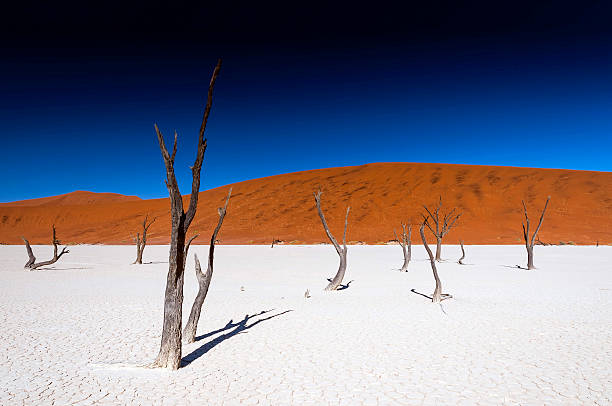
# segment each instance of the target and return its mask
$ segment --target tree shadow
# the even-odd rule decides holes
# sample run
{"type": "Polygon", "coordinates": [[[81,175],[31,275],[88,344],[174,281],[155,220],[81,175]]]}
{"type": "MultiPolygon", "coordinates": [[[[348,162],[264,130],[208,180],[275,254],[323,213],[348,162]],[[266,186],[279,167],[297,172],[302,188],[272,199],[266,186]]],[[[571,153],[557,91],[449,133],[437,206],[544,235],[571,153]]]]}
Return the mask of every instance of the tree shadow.
{"type": "Polygon", "coordinates": [[[511,266],[509,265],[500,265],[503,267],[514,269],[528,270],[528,268],[518,265],[511,266]]]}
{"type": "Polygon", "coordinates": [[[416,289],[411,289],[411,292],[416,293],[414,294],[420,295],[430,300],[434,300],[433,299],[432,297],[427,295],[423,293],[421,293],[415,290],[416,289]]]}
{"type": "Polygon", "coordinates": [[[287,310],[277,314],[260,319],[248,325],[247,322],[254,317],[273,311],[271,310],[267,310],[256,314],[250,315],[247,314],[240,322],[234,323],[232,318],[223,328],[205,334],[201,336],[196,337],[196,341],[204,339],[220,332],[232,329],[231,331],[217,337],[210,341],[205,343],[181,359],[181,367],[185,367],[205,354],[213,348],[224,341],[229,339],[236,335],[249,332],[247,330],[255,326],[260,323],[293,311],[294,310],[287,310]]]}
{"type": "Polygon", "coordinates": [[[32,271],[47,271],[56,270],[60,271],[67,270],[77,270],[92,269],[92,267],[69,267],[61,268],[50,266],[42,266],[44,267],[37,268],[32,271]]]}
{"type": "MultiPolygon", "coordinates": [[[[349,285],[355,280],[352,280],[345,284],[340,284],[336,291],[344,290],[349,288],[349,285]]],[[[331,283],[332,282],[332,278],[327,278],[327,281],[331,283]]]]}
{"type": "MultiPolygon", "coordinates": [[[[433,300],[433,297],[417,291],[414,288],[410,291],[416,294],[424,297],[430,300],[433,300]]],[[[441,301],[453,298],[453,296],[449,294],[442,293],[441,296],[441,301]]]]}

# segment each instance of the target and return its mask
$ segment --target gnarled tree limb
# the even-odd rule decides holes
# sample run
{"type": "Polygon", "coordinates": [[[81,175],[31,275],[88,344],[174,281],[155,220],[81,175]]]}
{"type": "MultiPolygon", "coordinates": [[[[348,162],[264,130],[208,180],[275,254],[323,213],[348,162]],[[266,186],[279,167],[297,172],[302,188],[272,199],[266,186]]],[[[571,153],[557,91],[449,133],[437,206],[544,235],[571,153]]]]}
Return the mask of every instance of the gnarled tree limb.
{"type": "Polygon", "coordinates": [[[169,267],[165,292],[163,329],[159,353],[151,367],[162,367],[176,370],[180,367],[182,352],[182,313],[184,278],[186,243],[186,235],[197,209],[202,164],[207,143],[204,134],[212,103],[213,89],[221,67],[221,59],[219,59],[213,72],[208,91],[208,95],[198,139],[198,144],[195,162],[192,168],[192,188],[189,207],[187,213],[185,213],[181,196],[174,171],[174,163],[177,147],[177,132],[175,135],[172,155],[166,148],[163,136],[157,125],[154,125],[166,170],[166,183],[169,193],[171,205],[171,240],[169,256],[169,267]]]}
{"type": "Polygon", "coordinates": [[[58,261],[61,256],[69,252],[66,246],[62,248],[61,252],[58,253],[58,246],[60,242],[56,237],[56,231],[54,223],[52,226],[52,242],[54,247],[54,251],[53,258],[47,261],[36,263],[36,260],[29,242],[26,238],[22,236],[25,244],[29,259],[24,266],[24,269],[29,270],[33,270],[43,266],[50,265],[58,261]]]}
{"type": "Polygon", "coordinates": [[[135,239],[137,250],[137,257],[133,264],[142,264],[142,258],[143,254],[147,241],[147,235],[149,227],[155,222],[156,218],[155,216],[149,223],[148,218],[148,213],[144,219],[142,225],[142,238],[140,233],[137,233],[135,239]]]}
{"type": "Polygon", "coordinates": [[[347,207],[345,219],[343,238],[343,246],[341,247],[330,231],[321,208],[321,190],[314,193],[316,208],[317,206],[318,213],[325,231],[328,237],[334,246],[340,258],[340,262],[338,270],[336,274],[324,290],[328,291],[337,290],[340,286],[346,270],[347,262],[347,253],[346,238],[348,222],[348,217],[351,206],[347,207]]]}
{"type": "Polygon", "coordinates": [[[423,206],[428,214],[428,216],[422,215],[424,219],[424,223],[436,237],[436,253],[435,260],[439,262],[441,261],[441,245],[443,237],[450,231],[462,214],[462,213],[455,214],[457,208],[453,208],[449,213],[445,214],[440,219],[440,212],[442,205],[442,200],[440,195],[438,204],[433,213],[427,206],[423,206]],[[430,217],[433,223],[434,223],[435,229],[429,224],[428,220],[430,217]]]}
{"type": "Polygon", "coordinates": [[[212,234],[209,248],[208,265],[206,273],[202,273],[200,264],[196,254],[195,257],[195,270],[198,281],[199,287],[198,293],[193,303],[189,317],[183,332],[183,340],[187,343],[193,343],[195,340],[198,322],[200,317],[202,306],[207,294],[213,272],[214,256],[215,243],[227,211],[227,207],[231,196],[232,189],[230,188],[223,208],[218,208],[219,219],[217,225],[212,234]]]}
{"type": "Polygon", "coordinates": [[[550,196],[548,196],[544,207],[540,217],[539,222],[533,235],[530,238],[530,221],[528,215],[526,206],[524,200],[522,203],[524,211],[525,221],[522,225],[523,231],[523,235],[527,252],[528,259],[527,264],[527,269],[530,270],[535,269],[533,262],[533,249],[536,238],[539,231],[543,222],[543,220],[548,204],[550,200],[550,196]]]}
{"type": "Polygon", "coordinates": [[[464,265],[462,261],[463,261],[465,257],[465,253],[463,241],[461,240],[460,239],[460,243],[462,254],[461,258],[458,260],[458,264],[463,265],[464,265]]]}
{"type": "Polygon", "coordinates": [[[437,270],[434,257],[432,252],[425,238],[424,229],[427,224],[427,219],[426,217],[420,228],[420,233],[423,244],[428,254],[434,277],[436,285],[432,298],[432,303],[440,303],[442,300],[453,297],[447,294],[442,294],[442,285],[437,270]]]}
{"type": "Polygon", "coordinates": [[[408,233],[406,233],[406,224],[402,222],[402,240],[398,239],[397,234],[394,229],[395,240],[401,245],[403,252],[404,262],[400,271],[403,272],[407,272],[408,265],[411,259],[411,226],[412,225],[408,224],[408,233]]]}

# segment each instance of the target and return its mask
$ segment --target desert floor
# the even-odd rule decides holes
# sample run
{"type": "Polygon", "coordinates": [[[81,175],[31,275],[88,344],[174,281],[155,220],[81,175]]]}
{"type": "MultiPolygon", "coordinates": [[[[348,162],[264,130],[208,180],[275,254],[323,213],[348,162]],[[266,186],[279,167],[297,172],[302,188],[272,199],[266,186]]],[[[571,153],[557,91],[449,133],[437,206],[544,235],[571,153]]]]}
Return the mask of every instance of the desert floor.
{"type": "MultiPolygon", "coordinates": [[[[414,291],[430,295],[435,285],[423,246],[415,246],[408,274],[397,272],[403,258],[399,246],[349,246],[349,267],[344,281],[352,281],[347,289],[329,293],[322,290],[337,268],[337,256],[332,246],[218,246],[216,253],[215,271],[198,330],[198,342],[183,347],[184,365],[178,372],[143,368],[155,358],[160,340],[168,246],[148,246],[145,252],[146,265],[132,265],[136,248],[129,246],[81,246],[70,247],[71,253],[43,271],[23,271],[26,255],[24,246],[0,246],[0,404],[81,404],[149,404],[396,405],[543,405],[612,404],[612,247],[535,247],[535,271],[518,270],[516,264],[525,265],[524,246],[467,246],[466,266],[457,265],[458,246],[443,246],[444,263],[438,265],[445,292],[455,297],[437,306],[414,291]],[[313,296],[305,300],[306,288],[313,296]]],[[[184,314],[186,318],[197,289],[192,255],[196,251],[205,264],[207,246],[192,246],[186,272],[184,314]]],[[[51,246],[34,246],[39,260],[51,255],[51,246]]]]}

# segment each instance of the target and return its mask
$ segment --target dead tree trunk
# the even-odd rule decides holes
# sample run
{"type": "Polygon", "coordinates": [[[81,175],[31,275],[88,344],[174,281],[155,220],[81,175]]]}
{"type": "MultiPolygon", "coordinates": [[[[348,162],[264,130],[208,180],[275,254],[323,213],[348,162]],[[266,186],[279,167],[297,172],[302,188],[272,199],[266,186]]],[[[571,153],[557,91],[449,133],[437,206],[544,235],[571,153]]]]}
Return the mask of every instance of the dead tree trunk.
{"type": "Polygon", "coordinates": [[[350,207],[347,207],[345,221],[343,239],[343,246],[341,247],[330,231],[321,208],[321,202],[320,198],[322,192],[319,190],[318,192],[314,193],[315,201],[319,216],[325,231],[328,237],[334,246],[340,258],[340,262],[338,270],[336,274],[324,290],[328,291],[332,291],[337,289],[342,282],[346,270],[347,262],[347,254],[346,237],[348,218],[350,207]]]}
{"type": "Polygon", "coordinates": [[[208,91],[207,101],[199,133],[197,152],[195,162],[192,168],[192,188],[188,211],[184,212],[182,199],[174,172],[174,163],[177,147],[177,133],[175,132],[173,149],[171,155],[167,150],[162,133],[155,123],[155,128],[166,169],[166,185],[169,192],[171,207],[171,241],[169,255],[169,267],[165,292],[163,328],[159,353],[151,367],[161,367],[175,370],[180,367],[182,352],[182,312],[186,239],[186,234],[196,214],[200,184],[201,169],[207,144],[204,134],[212,105],[212,100],[214,85],[221,67],[220,58],[213,72],[208,91]]]}
{"type": "Polygon", "coordinates": [[[215,242],[222,225],[231,194],[232,189],[230,188],[225,204],[223,208],[218,208],[219,220],[217,225],[212,235],[210,243],[208,261],[208,265],[206,273],[202,273],[200,263],[196,255],[194,256],[195,260],[195,271],[199,286],[199,290],[193,303],[189,317],[183,332],[183,338],[184,342],[189,343],[195,342],[197,327],[201,312],[202,306],[207,294],[213,273],[213,269],[215,242]]]}
{"type": "Polygon", "coordinates": [[[461,240],[460,239],[460,243],[462,254],[461,258],[458,260],[458,264],[463,265],[464,265],[462,261],[463,261],[465,257],[465,253],[463,241],[461,240]]]}
{"type": "Polygon", "coordinates": [[[25,244],[29,259],[24,266],[24,269],[29,270],[33,270],[43,266],[50,265],[58,261],[61,256],[69,252],[66,246],[62,248],[61,252],[58,253],[58,246],[60,242],[56,237],[56,230],[54,225],[52,225],[52,243],[54,247],[54,251],[52,259],[36,263],[36,260],[29,242],[26,238],[22,236],[25,244]]]}
{"type": "Polygon", "coordinates": [[[436,285],[432,298],[432,303],[439,303],[445,299],[452,298],[452,296],[447,294],[442,294],[442,285],[437,270],[434,257],[432,252],[426,240],[424,232],[424,228],[427,222],[426,218],[420,228],[420,233],[423,244],[428,254],[434,277],[436,285]]]}
{"type": "Polygon", "coordinates": [[[148,222],[148,214],[143,221],[142,226],[142,238],[140,233],[137,233],[135,239],[137,251],[137,255],[134,264],[142,264],[142,258],[144,250],[146,245],[147,239],[147,232],[151,225],[155,222],[156,218],[155,218],[150,222],[148,222]]]}
{"type": "Polygon", "coordinates": [[[451,229],[462,214],[463,213],[455,214],[456,208],[453,208],[449,213],[445,214],[440,219],[440,211],[442,204],[442,200],[440,196],[438,205],[432,213],[427,206],[423,206],[428,214],[428,216],[422,215],[425,220],[424,224],[429,228],[436,238],[436,253],[435,260],[439,262],[441,261],[441,257],[442,239],[451,229]],[[426,219],[431,218],[435,226],[435,231],[426,219]]]}
{"type": "Polygon", "coordinates": [[[527,269],[530,270],[535,269],[533,262],[533,249],[536,238],[543,221],[544,216],[551,196],[548,196],[540,218],[537,226],[535,231],[531,237],[529,236],[530,232],[530,221],[528,215],[526,206],[524,201],[522,201],[523,206],[524,210],[525,222],[522,224],[523,228],[523,233],[527,254],[527,269]]]}
{"type": "Polygon", "coordinates": [[[411,225],[408,225],[408,233],[406,233],[406,224],[402,223],[402,240],[398,239],[397,235],[394,229],[395,238],[401,246],[403,251],[404,262],[400,271],[403,272],[407,272],[408,265],[411,259],[411,225]]]}

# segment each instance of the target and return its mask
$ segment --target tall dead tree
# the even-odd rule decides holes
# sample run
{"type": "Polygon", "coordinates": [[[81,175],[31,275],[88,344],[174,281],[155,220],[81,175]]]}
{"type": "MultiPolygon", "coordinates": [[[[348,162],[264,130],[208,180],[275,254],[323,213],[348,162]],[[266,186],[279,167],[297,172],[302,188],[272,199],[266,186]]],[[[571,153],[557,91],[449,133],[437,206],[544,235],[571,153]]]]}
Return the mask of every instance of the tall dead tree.
{"type": "Polygon", "coordinates": [[[135,259],[134,264],[142,264],[142,258],[145,247],[146,246],[148,229],[149,229],[151,225],[156,221],[156,216],[152,221],[148,222],[148,215],[146,215],[143,221],[142,226],[142,236],[140,232],[136,235],[134,239],[136,244],[137,252],[136,261],[135,259]]]}
{"type": "Polygon", "coordinates": [[[434,292],[432,296],[432,303],[439,303],[443,300],[453,297],[450,295],[442,293],[442,285],[437,270],[434,257],[432,252],[426,240],[424,232],[424,228],[427,224],[427,219],[425,219],[420,228],[420,233],[423,244],[428,254],[434,277],[436,286],[434,292]]]}
{"type": "Polygon", "coordinates": [[[528,215],[526,206],[524,200],[522,203],[524,210],[525,222],[522,224],[523,228],[523,234],[526,247],[528,260],[527,261],[527,269],[530,270],[535,269],[533,262],[533,249],[536,238],[542,224],[543,220],[548,204],[550,200],[550,196],[548,196],[537,226],[535,231],[531,237],[529,236],[530,232],[530,221],[528,215]]]}
{"type": "Polygon", "coordinates": [[[347,255],[346,236],[350,206],[347,207],[345,221],[343,239],[343,246],[341,247],[330,231],[321,208],[321,189],[318,192],[314,193],[315,201],[319,216],[325,231],[328,237],[334,246],[340,258],[340,262],[338,270],[334,278],[330,280],[330,282],[325,289],[327,291],[332,291],[338,289],[342,282],[346,270],[347,262],[347,255]]]}
{"type": "Polygon", "coordinates": [[[408,265],[411,259],[411,224],[408,225],[408,233],[406,233],[406,224],[402,223],[402,239],[400,240],[397,235],[394,229],[395,240],[401,245],[403,252],[404,262],[400,271],[403,272],[407,272],[408,265]]]}
{"type": "Polygon", "coordinates": [[[191,168],[192,172],[192,187],[189,206],[187,212],[184,211],[182,199],[174,172],[174,162],[177,149],[177,133],[174,134],[174,143],[171,155],[167,150],[162,133],[156,123],[155,128],[166,170],[166,185],[169,192],[171,207],[171,239],[169,255],[169,267],[165,292],[163,328],[159,353],[151,367],[162,367],[175,370],[180,367],[182,352],[182,312],[185,262],[186,234],[195,216],[198,203],[201,169],[207,144],[204,134],[212,105],[214,85],[221,67],[221,59],[219,59],[212,75],[208,90],[207,100],[199,133],[197,152],[195,162],[191,168]]]}
{"type": "Polygon", "coordinates": [[[22,236],[22,238],[26,246],[27,253],[29,258],[25,265],[24,264],[24,269],[29,270],[33,270],[43,266],[50,265],[58,261],[61,256],[70,252],[67,247],[63,247],[61,251],[58,254],[58,247],[61,243],[56,236],[56,231],[54,223],[52,226],[52,242],[54,249],[53,257],[49,260],[36,263],[36,259],[33,253],[33,251],[28,240],[22,236]]]}
{"type": "Polygon", "coordinates": [[[231,194],[232,189],[230,188],[224,207],[218,209],[219,218],[218,223],[212,234],[210,242],[208,260],[208,265],[206,273],[203,273],[197,255],[194,254],[195,266],[195,271],[199,286],[199,290],[193,303],[189,317],[183,332],[183,341],[187,343],[191,343],[195,342],[197,327],[201,312],[202,306],[207,294],[211,280],[213,272],[214,252],[216,239],[222,225],[224,219],[231,194]]]}
{"type": "Polygon", "coordinates": [[[453,208],[448,214],[443,214],[441,219],[440,217],[440,210],[442,206],[442,200],[440,196],[438,205],[432,213],[427,206],[423,205],[429,216],[422,215],[425,221],[430,217],[435,226],[435,231],[427,220],[424,223],[436,237],[436,253],[435,260],[439,262],[441,261],[441,246],[443,237],[448,233],[462,214],[463,213],[455,214],[456,208],[453,208]]]}
{"type": "Polygon", "coordinates": [[[458,264],[463,265],[464,265],[462,261],[463,261],[465,257],[465,253],[463,241],[461,239],[460,241],[460,245],[462,253],[462,255],[460,259],[458,260],[458,264]]]}

